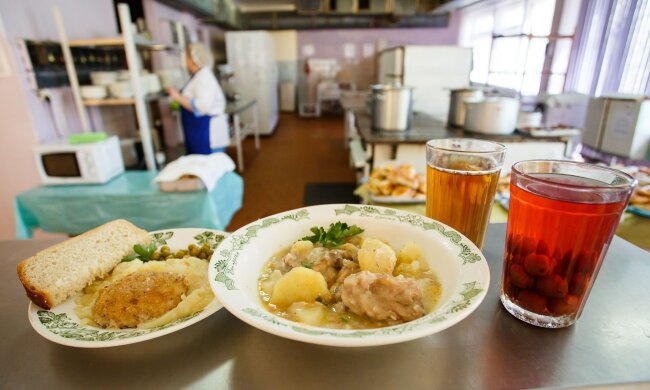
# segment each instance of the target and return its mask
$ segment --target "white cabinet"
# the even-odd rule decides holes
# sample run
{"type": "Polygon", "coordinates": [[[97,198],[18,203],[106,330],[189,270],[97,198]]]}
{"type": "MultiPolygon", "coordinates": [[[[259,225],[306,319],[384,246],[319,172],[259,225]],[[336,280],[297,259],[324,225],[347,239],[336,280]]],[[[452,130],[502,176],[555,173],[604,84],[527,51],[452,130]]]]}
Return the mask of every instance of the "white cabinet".
{"type": "Polygon", "coordinates": [[[642,160],[646,158],[650,145],[650,100],[618,99],[610,101],[609,109],[604,127],[604,131],[602,141],[602,149],[603,151],[635,159],[642,160]]]}
{"type": "Polygon", "coordinates": [[[621,156],[642,160],[647,157],[650,146],[650,99],[630,96],[604,96],[606,97],[593,98],[590,102],[582,142],[595,149],[621,156]]]}
{"type": "Polygon", "coordinates": [[[393,49],[389,49],[381,52],[378,59],[379,65],[378,83],[383,84],[391,84],[395,82],[401,82],[403,73],[403,60],[404,48],[395,48],[393,49]]]}
{"type": "Polygon", "coordinates": [[[385,50],[379,54],[379,83],[389,83],[400,80],[403,85],[414,87],[413,100],[413,111],[426,113],[446,122],[449,108],[450,89],[460,88],[469,86],[469,76],[472,66],[472,49],[458,46],[423,46],[411,45],[385,50]]]}
{"type": "MultiPolygon", "coordinates": [[[[274,51],[273,41],[269,33],[261,31],[244,31],[240,32],[226,32],[226,41],[227,60],[234,73],[234,86],[241,95],[243,100],[253,99],[257,100],[259,134],[272,134],[278,122],[278,74],[274,51]]],[[[253,122],[252,112],[247,111],[241,114],[242,122],[253,122]]]]}
{"type": "Polygon", "coordinates": [[[295,82],[291,81],[282,81],[280,84],[280,107],[281,111],[288,112],[295,112],[295,91],[296,89],[295,82]]]}
{"type": "Polygon", "coordinates": [[[584,131],[582,135],[582,143],[594,149],[600,149],[603,133],[602,128],[602,124],[605,120],[607,99],[601,98],[594,98],[589,101],[585,123],[584,131]]]}

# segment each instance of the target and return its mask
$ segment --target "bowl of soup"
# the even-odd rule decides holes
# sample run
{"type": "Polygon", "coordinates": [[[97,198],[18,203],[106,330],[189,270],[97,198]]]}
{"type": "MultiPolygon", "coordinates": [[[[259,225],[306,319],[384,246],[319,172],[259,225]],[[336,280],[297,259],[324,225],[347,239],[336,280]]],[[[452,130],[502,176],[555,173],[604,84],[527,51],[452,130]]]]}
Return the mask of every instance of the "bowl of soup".
{"type": "Polygon", "coordinates": [[[301,208],[270,216],[244,226],[225,239],[210,261],[209,277],[212,290],[227,310],[248,324],[275,335],[299,341],[323,345],[353,347],[383,345],[407,341],[437,333],[461,321],[479,306],[486,294],[490,277],[487,263],[482,253],[471,241],[455,230],[441,223],[421,215],[375,206],[336,204],[301,208]]]}

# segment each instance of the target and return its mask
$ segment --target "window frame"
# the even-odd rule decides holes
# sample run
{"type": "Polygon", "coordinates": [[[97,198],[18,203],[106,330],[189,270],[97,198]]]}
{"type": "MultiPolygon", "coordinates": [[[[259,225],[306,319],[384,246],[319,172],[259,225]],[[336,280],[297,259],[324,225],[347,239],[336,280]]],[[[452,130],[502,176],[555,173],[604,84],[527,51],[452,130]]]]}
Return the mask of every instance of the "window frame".
{"type": "MultiPolygon", "coordinates": [[[[501,86],[490,84],[490,76],[496,74],[515,74],[518,78],[518,84],[516,89],[512,89],[519,96],[534,96],[548,93],[549,83],[551,76],[563,76],[562,91],[564,91],[567,81],[567,74],[570,68],[576,37],[575,28],[572,34],[559,34],[560,28],[565,7],[565,0],[555,0],[551,28],[548,35],[541,35],[529,33],[520,33],[504,34],[495,32],[496,11],[499,5],[511,5],[516,3],[509,1],[500,1],[491,3],[487,6],[492,16],[492,33],[490,39],[490,44],[485,83],[470,81],[474,84],[486,85],[491,88],[500,89],[509,89],[501,86]],[[496,71],[492,69],[492,58],[494,54],[495,41],[509,38],[518,38],[527,39],[525,61],[522,67],[512,72],[496,71]],[[522,91],[524,80],[527,74],[534,74],[526,71],[528,60],[528,53],[532,39],[548,39],[546,46],[544,60],[541,67],[539,88],[534,95],[523,95],[522,91]],[[553,72],[552,68],[558,40],[570,40],[570,50],[566,68],[561,73],[553,72]]],[[[523,18],[520,24],[520,30],[522,32],[527,20],[529,0],[521,0],[525,9],[523,18]]],[[[477,37],[484,37],[490,33],[484,33],[476,34],[472,32],[467,36],[473,48],[477,37]]],[[[473,10],[469,12],[478,12],[478,10],[473,10]]]]}

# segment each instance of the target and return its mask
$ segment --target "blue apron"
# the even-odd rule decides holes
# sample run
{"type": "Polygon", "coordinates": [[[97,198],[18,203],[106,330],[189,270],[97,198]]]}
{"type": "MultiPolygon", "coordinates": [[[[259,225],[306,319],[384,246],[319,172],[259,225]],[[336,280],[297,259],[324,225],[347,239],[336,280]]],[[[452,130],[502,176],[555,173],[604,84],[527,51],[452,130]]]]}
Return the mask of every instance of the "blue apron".
{"type": "MultiPolygon", "coordinates": [[[[185,145],[187,154],[202,154],[207,155],[216,152],[221,152],[225,151],[225,147],[223,148],[211,149],[210,144],[210,121],[213,116],[207,115],[197,115],[181,106],[181,121],[183,128],[185,139],[185,145]]],[[[185,87],[194,76],[193,74],[186,84],[180,89],[181,93],[185,87]]]]}
{"type": "Polygon", "coordinates": [[[210,124],[211,116],[207,115],[196,116],[193,112],[188,110],[181,106],[181,120],[185,137],[185,145],[187,154],[211,154],[212,152],[210,145],[210,124]]]}

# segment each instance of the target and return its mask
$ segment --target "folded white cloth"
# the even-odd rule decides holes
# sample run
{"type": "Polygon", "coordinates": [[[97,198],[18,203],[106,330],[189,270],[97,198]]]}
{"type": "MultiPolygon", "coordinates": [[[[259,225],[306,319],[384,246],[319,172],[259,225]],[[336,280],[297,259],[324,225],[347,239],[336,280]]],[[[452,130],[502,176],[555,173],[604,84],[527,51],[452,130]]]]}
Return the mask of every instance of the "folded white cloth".
{"type": "Polygon", "coordinates": [[[170,163],[154,178],[153,182],[162,182],[175,181],[184,175],[193,175],[198,177],[209,191],[213,190],[218,180],[227,172],[234,171],[235,165],[231,158],[224,153],[215,153],[210,155],[192,155],[184,156],[170,163]]]}

